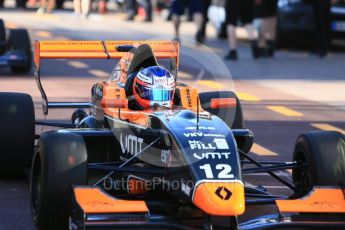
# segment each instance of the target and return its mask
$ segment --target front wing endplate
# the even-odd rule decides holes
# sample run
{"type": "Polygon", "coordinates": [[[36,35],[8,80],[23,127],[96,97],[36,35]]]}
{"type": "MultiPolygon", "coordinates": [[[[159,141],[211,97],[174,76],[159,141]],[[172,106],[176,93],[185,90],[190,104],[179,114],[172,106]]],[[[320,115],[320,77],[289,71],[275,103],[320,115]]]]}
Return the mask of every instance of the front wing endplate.
{"type": "Polygon", "coordinates": [[[340,188],[317,187],[313,187],[315,188],[306,196],[299,199],[293,200],[276,200],[276,203],[281,213],[341,213],[345,213],[345,197],[344,190],[340,188]]]}

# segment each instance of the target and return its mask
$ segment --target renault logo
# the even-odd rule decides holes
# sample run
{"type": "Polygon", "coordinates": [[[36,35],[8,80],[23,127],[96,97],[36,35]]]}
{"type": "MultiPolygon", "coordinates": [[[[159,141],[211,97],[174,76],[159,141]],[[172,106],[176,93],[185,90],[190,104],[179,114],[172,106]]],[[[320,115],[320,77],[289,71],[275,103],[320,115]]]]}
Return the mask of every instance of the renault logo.
{"type": "Polygon", "coordinates": [[[215,193],[220,199],[225,200],[229,200],[232,194],[230,190],[225,187],[218,187],[216,191],[215,192],[215,193]]]}

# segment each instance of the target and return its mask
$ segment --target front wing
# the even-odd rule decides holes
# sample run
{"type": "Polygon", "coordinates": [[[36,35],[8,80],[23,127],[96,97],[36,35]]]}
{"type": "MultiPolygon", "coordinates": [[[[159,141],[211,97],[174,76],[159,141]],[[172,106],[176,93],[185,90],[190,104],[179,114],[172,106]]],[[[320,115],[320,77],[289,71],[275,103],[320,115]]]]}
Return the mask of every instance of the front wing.
{"type": "MultiPolygon", "coordinates": [[[[166,216],[160,216],[156,214],[150,214],[149,207],[144,200],[123,200],[112,197],[97,187],[73,187],[71,229],[119,229],[150,229],[154,228],[161,229],[194,229],[184,225],[173,219],[166,216]]],[[[343,188],[315,187],[307,196],[294,200],[276,200],[279,213],[275,215],[264,216],[239,224],[237,229],[265,229],[296,228],[327,228],[331,227],[341,228],[345,228],[345,193],[343,188]]]]}

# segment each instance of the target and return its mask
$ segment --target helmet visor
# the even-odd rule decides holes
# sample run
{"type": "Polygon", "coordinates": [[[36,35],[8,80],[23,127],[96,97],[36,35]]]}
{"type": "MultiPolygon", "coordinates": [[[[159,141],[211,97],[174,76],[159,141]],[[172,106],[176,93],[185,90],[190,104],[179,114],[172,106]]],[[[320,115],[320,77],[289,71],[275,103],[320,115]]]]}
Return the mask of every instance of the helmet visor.
{"type": "Polygon", "coordinates": [[[155,88],[148,88],[144,86],[140,85],[136,85],[136,90],[139,95],[142,99],[153,101],[169,101],[173,100],[173,96],[174,92],[173,88],[169,89],[155,88]]]}

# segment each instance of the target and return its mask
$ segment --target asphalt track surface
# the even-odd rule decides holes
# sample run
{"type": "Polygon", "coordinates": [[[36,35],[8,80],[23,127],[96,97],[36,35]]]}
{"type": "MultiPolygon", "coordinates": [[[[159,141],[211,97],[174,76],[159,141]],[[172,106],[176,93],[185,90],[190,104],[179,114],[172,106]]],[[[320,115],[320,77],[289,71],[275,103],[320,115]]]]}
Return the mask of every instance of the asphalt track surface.
{"type": "MultiPolygon", "coordinates": [[[[186,23],[180,32],[186,35],[187,40],[183,40],[181,64],[179,79],[183,82],[196,86],[200,91],[235,90],[241,99],[247,127],[255,133],[255,144],[250,155],[259,160],[290,161],[295,141],[298,135],[304,132],[316,130],[337,130],[344,133],[345,127],[345,79],[343,69],[345,55],[337,52],[323,60],[311,56],[305,52],[279,51],[274,60],[268,59],[256,61],[251,59],[246,43],[240,46],[240,60],[236,63],[223,63],[221,57],[226,53],[226,43],[213,38],[215,31],[209,28],[210,37],[206,43],[206,47],[196,47],[192,41],[194,28],[192,24],[186,23]]],[[[10,10],[0,12],[0,17],[5,19],[7,28],[27,27],[33,40],[91,40],[95,39],[110,40],[128,39],[132,40],[147,39],[172,38],[172,25],[159,19],[152,25],[140,22],[140,18],[136,23],[123,22],[123,15],[91,16],[90,20],[76,20],[70,12],[56,12],[51,15],[38,15],[28,12],[10,10]]],[[[43,61],[42,77],[44,86],[49,98],[56,101],[69,100],[81,101],[89,99],[90,89],[94,82],[106,80],[116,62],[112,60],[95,61],[87,60],[70,60],[43,61]]],[[[10,179],[0,179],[0,229],[34,229],[30,214],[27,176],[10,179]]],[[[12,76],[8,69],[0,69],[0,91],[25,92],[31,94],[35,102],[37,120],[45,118],[41,114],[40,97],[32,73],[20,76],[12,76]]],[[[246,176],[245,179],[251,184],[264,186],[273,193],[289,194],[290,191],[267,175],[260,174],[255,176],[246,176]]],[[[248,208],[244,220],[256,215],[274,213],[276,209],[273,205],[260,208],[248,208]]],[[[61,120],[69,120],[72,111],[52,111],[45,119],[61,120]]],[[[280,174],[288,179],[291,172],[285,171],[280,174]]],[[[37,132],[47,130],[37,126],[37,132]]]]}

